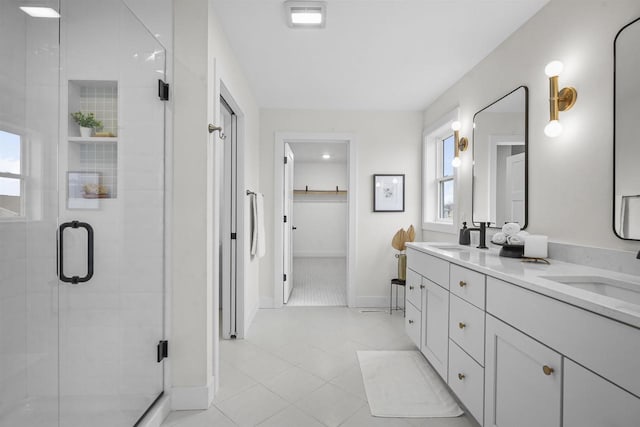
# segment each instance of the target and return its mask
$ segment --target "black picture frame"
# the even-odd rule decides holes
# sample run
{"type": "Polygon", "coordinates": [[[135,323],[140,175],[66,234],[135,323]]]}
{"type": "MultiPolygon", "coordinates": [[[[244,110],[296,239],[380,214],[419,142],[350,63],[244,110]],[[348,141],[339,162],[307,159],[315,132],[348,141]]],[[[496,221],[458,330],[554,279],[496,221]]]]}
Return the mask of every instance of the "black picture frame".
{"type": "Polygon", "coordinates": [[[373,174],[373,212],[405,212],[405,174],[373,174]]]}

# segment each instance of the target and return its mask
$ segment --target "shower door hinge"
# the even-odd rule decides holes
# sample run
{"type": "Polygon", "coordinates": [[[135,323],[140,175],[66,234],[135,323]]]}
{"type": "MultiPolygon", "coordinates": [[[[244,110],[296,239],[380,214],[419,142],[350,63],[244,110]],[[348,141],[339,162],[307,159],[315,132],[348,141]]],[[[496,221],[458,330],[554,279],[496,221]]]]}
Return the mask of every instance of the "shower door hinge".
{"type": "Polygon", "coordinates": [[[158,363],[162,361],[163,359],[168,357],[168,341],[166,340],[160,340],[157,346],[157,361],[158,363]]]}
{"type": "Polygon", "coordinates": [[[167,101],[169,100],[169,84],[164,82],[163,80],[159,79],[158,82],[158,95],[160,99],[160,100],[167,101]]]}
{"type": "Polygon", "coordinates": [[[287,281],[287,275],[285,274],[283,274],[283,281],[287,281]]]}
{"type": "Polygon", "coordinates": [[[284,159],[284,164],[287,164],[288,162],[288,157],[285,156],[284,159]]]}
{"type": "Polygon", "coordinates": [[[235,233],[231,233],[231,238],[232,240],[236,240],[237,238],[237,234],[235,233]]]}
{"type": "Polygon", "coordinates": [[[287,216],[285,215],[283,219],[283,222],[286,223],[287,223],[287,216]]]}

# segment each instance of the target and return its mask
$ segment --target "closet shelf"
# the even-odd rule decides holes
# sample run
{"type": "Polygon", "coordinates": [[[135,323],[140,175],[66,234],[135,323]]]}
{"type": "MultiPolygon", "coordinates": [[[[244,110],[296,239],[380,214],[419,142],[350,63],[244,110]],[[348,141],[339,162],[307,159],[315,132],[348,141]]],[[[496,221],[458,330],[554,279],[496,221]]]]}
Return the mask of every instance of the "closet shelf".
{"type": "Polygon", "coordinates": [[[307,185],[304,189],[294,189],[294,194],[297,195],[340,195],[347,194],[347,190],[340,190],[338,186],[336,186],[335,190],[310,190],[307,185]]]}

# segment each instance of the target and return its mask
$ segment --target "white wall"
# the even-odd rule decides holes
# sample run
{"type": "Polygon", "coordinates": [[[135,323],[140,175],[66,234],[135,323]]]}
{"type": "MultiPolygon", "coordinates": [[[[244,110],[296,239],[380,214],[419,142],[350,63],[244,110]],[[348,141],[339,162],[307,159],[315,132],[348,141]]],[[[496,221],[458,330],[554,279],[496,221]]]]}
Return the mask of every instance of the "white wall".
{"type": "MultiPolygon", "coordinates": [[[[172,212],[173,229],[171,250],[174,255],[172,264],[171,325],[171,361],[174,409],[203,409],[209,405],[213,396],[213,377],[217,372],[217,342],[218,331],[217,294],[218,260],[220,184],[213,180],[222,152],[219,137],[208,135],[207,123],[219,124],[219,99],[222,84],[227,89],[239,106],[238,113],[244,123],[244,130],[239,130],[246,146],[238,156],[245,159],[239,184],[254,189],[258,187],[257,171],[259,154],[258,139],[259,111],[248,83],[225,38],[210,0],[174,0],[174,87],[173,91],[174,123],[173,203],[172,212]]],[[[245,250],[245,316],[250,317],[257,307],[258,262],[249,259],[245,250]]],[[[243,220],[248,231],[248,217],[243,220]]],[[[242,240],[246,245],[248,238],[245,234],[242,240]]],[[[248,208],[248,201],[244,198],[244,207],[248,208]]]]}
{"type": "MultiPolygon", "coordinates": [[[[612,232],[613,120],[613,40],[620,28],[640,15],[640,3],[636,0],[603,1],[599,0],[553,0],[464,77],[427,108],[424,114],[424,125],[428,126],[456,105],[460,105],[461,136],[471,136],[473,114],[492,101],[521,85],[529,86],[529,232],[549,235],[551,240],[586,245],[630,250],[638,248],[638,244],[617,239],[612,232]],[[546,137],[542,131],[549,118],[548,93],[548,80],[544,72],[545,64],[554,59],[561,59],[565,65],[565,71],[560,77],[560,87],[574,86],[579,93],[574,109],[559,114],[565,132],[554,140],[546,137]]],[[[469,218],[471,214],[471,150],[462,154],[458,203],[460,213],[469,218]]],[[[424,240],[455,240],[454,236],[425,231],[424,240]]]]}
{"type": "MultiPolygon", "coordinates": [[[[421,114],[417,112],[382,112],[279,110],[261,110],[260,141],[261,160],[260,167],[260,189],[265,195],[266,224],[273,224],[274,140],[275,132],[346,132],[355,134],[357,139],[357,183],[348,190],[356,191],[357,199],[356,221],[357,225],[356,258],[355,303],[359,306],[383,306],[388,303],[389,280],[396,275],[395,252],[391,246],[391,238],[400,227],[406,228],[411,224],[417,227],[420,223],[420,194],[421,180],[420,157],[421,114]],[[404,213],[372,213],[372,177],[373,173],[406,173],[406,209],[404,213]]],[[[267,255],[260,261],[260,294],[262,307],[273,307],[273,281],[274,255],[267,250],[267,255]]],[[[267,233],[268,243],[273,241],[273,229],[268,226],[267,233]]]]}

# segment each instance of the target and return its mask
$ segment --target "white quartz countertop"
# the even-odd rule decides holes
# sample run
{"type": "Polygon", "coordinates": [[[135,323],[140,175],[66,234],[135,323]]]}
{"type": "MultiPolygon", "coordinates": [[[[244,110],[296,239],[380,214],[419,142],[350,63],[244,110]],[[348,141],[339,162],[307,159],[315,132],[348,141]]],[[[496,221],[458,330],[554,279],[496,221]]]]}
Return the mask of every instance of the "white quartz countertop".
{"type": "Polygon", "coordinates": [[[599,278],[625,282],[633,287],[637,286],[637,292],[640,293],[640,277],[591,267],[548,259],[551,264],[523,262],[523,260],[498,256],[499,248],[492,248],[485,250],[443,242],[409,242],[406,247],[426,253],[450,262],[514,284],[533,291],[633,326],[640,329],[640,304],[635,303],[603,295],[559,282],[546,279],[540,276],[581,276],[599,278]],[[463,250],[448,250],[447,247],[458,248],[463,250]]]}

